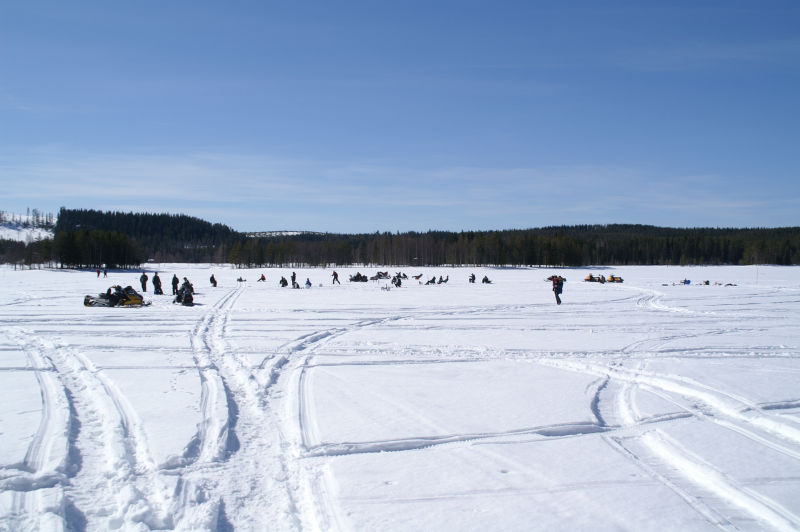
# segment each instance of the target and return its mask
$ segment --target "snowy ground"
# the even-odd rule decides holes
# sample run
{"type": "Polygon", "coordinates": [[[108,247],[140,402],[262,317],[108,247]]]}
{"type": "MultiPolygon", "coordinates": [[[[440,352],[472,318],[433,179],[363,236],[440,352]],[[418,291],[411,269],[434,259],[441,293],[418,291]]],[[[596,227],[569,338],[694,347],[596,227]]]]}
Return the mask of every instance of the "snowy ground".
{"type": "Polygon", "coordinates": [[[281,289],[276,281],[289,270],[265,270],[267,283],[255,282],[261,272],[191,265],[159,265],[167,294],[172,273],[191,278],[197,289],[195,308],[172,305],[172,297],[147,294],[153,305],[138,309],[85,308],[81,300],[114,284],[138,286],[138,273],[110,272],[107,280],[88,272],[0,270],[0,382],[4,405],[0,412],[0,530],[122,529],[243,530],[605,530],[799,529],[800,514],[800,267],[634,267],[590,271],[624,276],[624,285],[582,283],[589,270],[402,268],[407,274],[450,275],[448,284],[427,287],[409,279],[401,289],[384,290],[388,282],[347,283],[355,269],[339,270],[343,285],[331,286],[331,270],[297,270],[300,283],[311,278],[313,289],[281,289]],[[544,278],[555,271],[568,278],[560,307],[544,278]],[[494,280],[492,285],[466,283],[471,271],[494,280]],[[213,271],[220,285],[211,289],[207,279],[213,271]]]}

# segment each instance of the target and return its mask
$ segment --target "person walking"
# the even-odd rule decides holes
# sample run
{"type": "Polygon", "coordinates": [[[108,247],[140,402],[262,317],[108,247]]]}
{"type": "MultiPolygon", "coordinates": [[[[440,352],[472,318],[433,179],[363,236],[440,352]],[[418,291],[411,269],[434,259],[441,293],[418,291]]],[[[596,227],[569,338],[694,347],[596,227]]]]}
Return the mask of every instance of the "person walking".
{"type": "Polygon", "coordinates": [[[333,271],[332,276],[333,279],[332,284],[341,284],[338,277],[338,273],[335,271],[333,271]]]}
{"type": "Polygon", "coordinates": [[[561,303],[560,295],[562,294],[563,290],[563,285],[566,279],[561,276],[552,275],[546,279],[552,282],[552,289],[555,295],[556,302],[559,306],[561,303]]]}
{"type": "Polygon", "coordinates": [[[147,281],[149,278],[144,271],[140,277],[140,280],[143,293],[147,291],[146,290],[147,281]]]}

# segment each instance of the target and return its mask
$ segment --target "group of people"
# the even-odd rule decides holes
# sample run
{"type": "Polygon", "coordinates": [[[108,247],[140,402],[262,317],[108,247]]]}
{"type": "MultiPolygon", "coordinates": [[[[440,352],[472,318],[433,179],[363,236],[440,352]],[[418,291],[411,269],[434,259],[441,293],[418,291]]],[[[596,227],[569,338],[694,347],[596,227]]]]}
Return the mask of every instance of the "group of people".
{"type": "MultiPolygon", "coordinates": [[[[297,277],[296,272],[292,272],[291,276],[291,282],[292,288],[298,289],[301,287],[297,281],[297,277]]],[[[283,275],[279,281],[280,287],[286,287],[289,285],[289,281],[283,275]]],[[[308,277],[305,282],[305,288],[312,288],[312,283],[308,277]]],[[[261,279],[258,281],[266,280],[262,273],[261,279]]]]}
{"type": "MultiPolygon", "coordinates": [[[[171,282],[172,286],[172,292],[176,297],[174,302],[192,305],[193,285],[184,276],[182,286],[178,277],[174,274],[171,282]]],[[[561,304],[561,296],[566,278],[559,275],[552,275],[545,280],[551,282],[557,305],[561,304]]],[[[161,280],[156,271],[152,279],[154,294],[159,295],[163,294],[161,280]]],[[[438,281],[434,275],[425,285],[438,284],[446,284],[449,280],[449,275],[445,277],[439,276],[438,281]]],[[[390,280],[395,287],[402,287],[402,278],[408,278],[399,273],[390,280]]],[[[142,272],[140,279],[142,291],[146,292],[149,278],[146,273],[142,272]]],[[[300,288],[295,271],[290,275],[292,288],[300,288]]],[[[338,273],[333,270],[332,277],[332,284],[340,284],[338,273]]],[[[286,287],[291,283],[283,276],[279,280],[280,287],[286,287]]],[[[213,287],[217,287],[217,281],[212,273],[209,280],[213,287]]],[[[476,274],[471,273],[468,279],[469,283],[476,283],[476,274]]],[[[484,276],[481,282],[486,285],[492,283],[488,276],[484,276]]],[[[305,288],[311,288],[312,284],[308,277],[305,282],[305,288]]],[[[257,282],[267,281],[263,273],[257,282]]],[[[418,280],[422,274],[413,277],[418,280]]],[[[689,284],[684,279],[683,284],[689,284]]],[[[98,270],[98,277],[101,270],[98,270]]]]}
{"type": "MultiPolygon", "coordinates": [[[[180,303],[187,306],[193,305],[193,296],[195,292],[194,287],[187,277],[183,277],[182,283],[175,273],[171,279],[172,295],[175,296],[173,303],[180,303]]],[[[152,279],[153,291],[154,295],[163,295],[162,281],[157,272],[154,272],[152,279]]],[[[147,292],[147,284],[150,279],[146,272],[143,271],[139,278],[141,286],[142,292],[147,292]]],[[[217,286],[217,281],[213,273],[208,280],[213,288],[217,286]]]]}
{"type": "MultiPolygon", "coordinates": [[[[157,272],[154,272],[152,280],[154,295],[163,295],[162,282],[157,272]]],[[[172,295],[177,295],[179,291],[180,280],[176,274],[173,274],[173,277],[171,281],[172,289],[172,295]]],[[[146,272],[143,271],[139,279],[140,281],[142,292],[147,292],[147,283],[150,279],[146,272]]],[[[210,275],[209,281],[212,287],[217,287],[217,282],[213,273],[210,275]]],[[[184,282],[183,286],[187,285],[192,286],[186,277],[182,278],[184,282]]]]}

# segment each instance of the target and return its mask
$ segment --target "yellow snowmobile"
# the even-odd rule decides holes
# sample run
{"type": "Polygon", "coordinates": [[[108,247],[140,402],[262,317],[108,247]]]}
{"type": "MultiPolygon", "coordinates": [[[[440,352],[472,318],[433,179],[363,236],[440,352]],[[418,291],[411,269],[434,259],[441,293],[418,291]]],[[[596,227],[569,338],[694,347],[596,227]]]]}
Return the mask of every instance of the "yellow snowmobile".
{"type": "Polygon", "coordinates": [[[88,307],[140,307],[149,305],[151,302],[145,302],[142,295],[137,292],[130,286],[123,288],[118,285],[109,288],[105,293],[101,293],[96,296],[86,295],[84,298],[84,305],[88,307]]]}

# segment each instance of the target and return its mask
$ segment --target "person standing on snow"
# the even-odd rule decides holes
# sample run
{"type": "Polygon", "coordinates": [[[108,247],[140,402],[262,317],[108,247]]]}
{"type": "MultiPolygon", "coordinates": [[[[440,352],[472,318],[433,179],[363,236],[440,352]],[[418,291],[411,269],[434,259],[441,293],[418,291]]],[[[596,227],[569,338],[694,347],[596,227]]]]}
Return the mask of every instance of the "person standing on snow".
{"type": "Polygon", "coordinates": [[[146,287],[147,281],[149,277],[147,276],[145,272],[144,271],[140,277],[140,280],[143,293],[144,292],[146,292],[146,287]]]}
{"type": "Polygon", "coordinates": [[[174,274],[171,282],[172,286],[172,295],[176,295],[178,294],[178,290],[179,280],[176,274],[174,274]]]}
{"type": "Polygon", "coordinates": [[[154,294],[159,295],[163,295],[161,280],[157,272],[156,272],[153,277],[154,294]]]}
{"type": "Polygon", "coordinates": [[[211,284],[213,287],[217,287],[217,282],[213,274],[212,274],[209,279],[211,284]]]}

